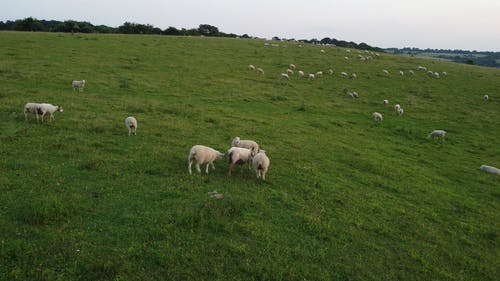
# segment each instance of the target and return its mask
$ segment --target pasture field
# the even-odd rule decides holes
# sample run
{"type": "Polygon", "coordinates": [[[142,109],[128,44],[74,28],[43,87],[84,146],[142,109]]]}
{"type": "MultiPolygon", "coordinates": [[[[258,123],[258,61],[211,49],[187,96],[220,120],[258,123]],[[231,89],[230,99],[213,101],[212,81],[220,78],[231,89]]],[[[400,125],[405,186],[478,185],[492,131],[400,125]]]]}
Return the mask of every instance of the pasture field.
{"type": "Polygon", "coordinates": [[[278,48],[259,40],[195,37],[0,32],[0,251],[0,280],[464,280],[497,280],[500,275],[500,176],[479,171],[482,164],[500,167],[500,70],[496,69],[384,54],[362,63],[354,49],[349,54],[345,49],[280,42],[278,48]],[[231,177],[227,177],[227,160],[218,161],[208,175],[188,174],[187,157],[191,145],[205,144],[225,153],[234,136],[257,141],[272,160],[266,182],[258,181],[250,171],[236,169],[231,177]],[[46,102],[63,106],[64,112],[57,112],[54,121],[37,124],[33,115],[24,120],[23,107],[26,102],[46,102]],[[311,81],[292,76],[290,80],[278,79],[291,62],[307,73],[324,72],[325,76],[311,81]],[[138,119],[137,135],[128,137],[123,119],[132,115],[138,119]],[[425,138],[434,128],[448,131],[445,142],[425,138]],[[449,75],[436,79],[415,70],[420,65],[449,75]],[[87,80],[84,92],[72,91],[71,80],[87,80]],[[246,69],[250,63],[265,70],[264,77],[246,69]],[[397,102],[406,110],[403,116],[396,116],[392,107],[397,102]],[[384,120],[376,124],[370,117],[375,110],[383,114],[384,120]],[[357,73],[357,79],[341,79],[340,72],[357,73]],[[220,200],[212,198],[208,193],[216,190],[225,196],[220,200]],[[349,90],[359,93],[359,100],[346,97],[349,90]],[[382,99],[389,99],[389,107],[382,106],[382,99]],[[487,103],[482,100],[484,94],[491,96],[487,103]],[[326,73],[330,67],[336,72],[331,76],[326,73]],[[390,76],[380,74],[386,68],[390,76]]]}

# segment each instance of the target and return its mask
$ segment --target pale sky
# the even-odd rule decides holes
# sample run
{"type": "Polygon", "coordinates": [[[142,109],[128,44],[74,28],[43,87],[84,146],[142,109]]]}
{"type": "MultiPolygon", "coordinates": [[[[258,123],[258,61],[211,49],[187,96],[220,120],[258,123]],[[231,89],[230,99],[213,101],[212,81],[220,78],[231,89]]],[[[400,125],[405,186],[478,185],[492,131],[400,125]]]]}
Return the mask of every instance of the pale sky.
{"type": "Polygon", "coordinates": [[[127,21],[144,24],[150,24],[163,30],[170,26],[178,28],[197,28],[199,24],[209,24],[217,27],[221,32],[269,38],[276,36],[283,38],[307,39],[328,37],[359,43],[364,42],[370,45],[384,48],[389,47],[407,47],[474,50],[481,51],[500,51],[500,0],[476,0],[472,1],[458,0],[196,0],[51,0],[1,0],[0,11],[0,21],[22,19],[30,16],[38,19],[87,21],[95,25],[101,24],[117,27],[127,21]]]}

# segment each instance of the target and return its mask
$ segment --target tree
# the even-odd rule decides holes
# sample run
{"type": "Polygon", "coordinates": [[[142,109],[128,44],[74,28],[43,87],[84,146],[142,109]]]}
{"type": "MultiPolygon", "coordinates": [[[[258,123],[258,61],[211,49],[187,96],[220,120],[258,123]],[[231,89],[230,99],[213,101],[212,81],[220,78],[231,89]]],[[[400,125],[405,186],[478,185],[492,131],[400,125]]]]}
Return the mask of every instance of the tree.
{"type": "Polygon", "coordinates": [[[209,36],[219,36],[219,31],[217,27],[206,24],[200,24],[198,28],[198,32],[200,35],[209,36]]]}
{"type": "Polygon", "coordinates": [[[163,31],[163,34],[168,35],[181,35],[181,30],[180,32],[177,28],[173,27],[169,27],[163,31]]]}
{"type": "Polygon", "coordinates": [[[31,17],[28,17],[28,18],[21,20],[17,20],[14,26],[14,29],[20,31],[39,31],[43,30],[43,25],[38,20],[31,17]]]}

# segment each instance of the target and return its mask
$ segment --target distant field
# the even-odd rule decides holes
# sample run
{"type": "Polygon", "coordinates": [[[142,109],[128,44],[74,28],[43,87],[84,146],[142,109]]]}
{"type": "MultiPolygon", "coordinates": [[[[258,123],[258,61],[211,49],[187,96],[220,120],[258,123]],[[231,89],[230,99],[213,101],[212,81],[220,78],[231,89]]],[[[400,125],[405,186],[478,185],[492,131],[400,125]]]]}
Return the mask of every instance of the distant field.
{"type": "Polygon", "coordinates": [[[0,223],[0,280],[464,280],[498,280],[500,255],[500,176],[479,171],[482,164],[500,167],[500,70],[443,61],[385,54],[348,53],[345,49],[279,42],[276,48],[260,40],[195,37],[0,32],[0,223]],[[187,166],[188,149],[198,143],[226,152],[234,136],[256,140],[268,153],[271,163],[266,182],[260,181],[246,168],[227,177],[227,160],[218,161],[208,175],[188,175],[187,166]],[[26,122],[22,110],[26,102],[46,102],[63,106],[64,112],[55,114],[55,121],[38,124],[32,115],[26,122]],[[324,77],[312,80],[299,79],[295,73],[288,81],[279,78],[291,62],[306,73],[325,72],[324,77]],[[132,115],[138,119],[137,136],[128,137],[123,119],[132,115]],[[448,131],[445,141],[426,139],[434,128],[448,131]],[[419,65],[447,75],[437,79],[416,70],[419,65]],[[72,91],[71,80],[87,80],[84,92],[72,91]],[[265,70],[264,77],[246,68],[250,63],[265,70]],[[377,124],[370,116],[377,110],[385,119],[377,124]],[[394,114],[395,102],[404,107],[404,116],[394,114]],[[340,72],[357,74],[357,79],[341,78],[340,72]],[[209,196],[216,190],[225,196],[220,201],[209,196]],[[359,92],[359,99],[349,99],[347,92],[359,92]],[[357,55],[374,57],[362,62],[357,55]],[[391,101],[388,107],[381,105],[384,99],[391,101]],[[487,103],[482,100],[484,94],[491,96],[487,103]],[[387,69],[391,75],[384,76],[381,69],[387,69]],[[326,74],[331,67],[335,75],[326,74]]]}

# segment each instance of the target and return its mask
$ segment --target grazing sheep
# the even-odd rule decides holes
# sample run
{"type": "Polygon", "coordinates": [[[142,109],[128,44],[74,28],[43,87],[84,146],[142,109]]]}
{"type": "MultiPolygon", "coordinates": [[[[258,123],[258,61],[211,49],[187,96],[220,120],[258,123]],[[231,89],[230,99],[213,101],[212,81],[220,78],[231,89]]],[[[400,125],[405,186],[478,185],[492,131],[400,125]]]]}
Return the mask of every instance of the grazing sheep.
{"type": "Polygon", "coordinates": [[[73,90],[75,90],[77,87],[79,91],[82,92],[85,85],[86,80],[85,82],[85,80],[78,81],[80,80],[73,80],[72,83],[73,90]]]}
{"type": "Polygon", "coordinates": [[[399,72],[400,76],[404,76],[404,73],[401,69],[399,72]]]}
{"type": "Polygon", "coordinates": [[[383,75],[388,76],[389,75],[389,71],[385,69],[383,69],[382,72],[383,75]]]}
{"type": "Polygon", "coordinates": [[[399,104],[395,104],[394,107],[395,112],[397,113],[398,111],[401,107],[399,104]]]}
{"type": "Polygon", "coordinates": [[[497,168],[492,166],[485,165],[481,165],[480,168],[482,170],[489,173],[500,175],[500,169],[497,168]]]}
{"type": "Polygon", "coordinates": [[[349,57],[345,56],[344,59],[344,60],[346,63],[349,59],[349,57]]]}
{"type": "Polygon", "coordinates": [[[311,73],[308,75],[308,80],[312,80],[315,79],[315,75],[311,73]]]}
{"type": "Polygon", "coordinates": [[[434,72],[430,70],[428,71],[427,72],[427,73],[429,76],[433,76],[434,74],[434,72]]]}
{"type": "Polygon", "coordinates": [[[442,130],[435,130],[431,132],[427,137],[428,139],[432,138],[433,139],[437,138],[441,138],[442,141],[444,141],[446,133],[446,131],[442,130]]]}
{"type": "Polygon", "coordinates": [[[294,73],[295,72],[291,69],[287,69],[287,71],[286,71],[289,76],[293,75],[294,73]]]}
{"type": "Polygon", "coordinates": [[[483,96],[483,100],[486,101],[490,100],[489,99],[489,97],[487,94],[483,96]]]}
{"type": "Polygon", "coordinates": [[[257,68],[257,71],[259,75],[264,75],[264,70],[261,68],[257,68]]]}
{"type": "Polygon", "coordinates": [[[320,51],[321,53],[325,53],[325,50],[321,49],[320,51]]]}
{"type": "Polygon", "coordinates": [[[295,70],[296,68],[297,67],[293,64],[290,64],[289,68],[292,70],[295,70]]]}
{"type": "Polygon", "coordinates": [[[354,91],[353,93],[352,91],[352,96],[355,98],[359,98],[359,97],[358,93],[354,91]]]}
{"type": "Polygon", "coordinates": [[[284,79],[289,79],[289,75],[285,73],[281,73],[281,78],[284,79]]]}
{"type": "Polygon", "coordinates": [[[383,119],[383,118],[382,114],[378,112],[374,112],[372,115],[373,119],[376,121],[382,121],[383,119]]]}
{"type": "Polygon", "coordinates": [[[223,159],[224,154],[218,151],[206,146],[200,145],[194,145],[190,150],[188,161],[188,169],[190,174],[193,174],[191,169],[192,163],[196,161],[196,170],[201,174],[200,164],[206,164],[206,174],[208,174],[210,164],[214,170],[215,167],[213,162],[219,159],[223,159]]]}
{"type": "Polygon", "coordinates": [[[61,106],[57,106],[50,104],[44,103],[42,103],[37,105],[37,121],[38,119],[38,115],[41,115],[41,120],[43,123],[43,119],[45,115],[48,115],[50,117],[49,120],[55,120],[54,115],[56,111],[61,112],[63,112],[63,108],[61,106]]]}
{"type": "Polygon", "coordinates": [[[257,178],[260,178],[262,175],[262,179],[265,180],[265,176],[267,172],[269,167],[270,161],[266,154],[267,153],[263,150],[262,150],[254,156],[252,162],[256,175],[257,178]]]}
{"type": "Polygon", "coordinates": [[[125,125],[128,130],[128,133],[129,137],[132,133],[135,135],[136,135],[137,125],[137,121],[135,117],[130,116],[125,119],[125,125]]]}
{"type": "Polygon", "coordinates": [[[329,75],[333,75],[334,73],[333,69],[329,69],[328,71],[329,75]]]}
{"type": "Polygon", "coordinates": [[[316,75],[314,76],[318,77],[322,77],[323,76],[323,72],[321,71],[316,72],[316,75]]]}
{"type": "Polygon", "coordinates": [[[241,140],[240,137],[236,136],[237,137],[233,138],[232,145],[232,147],[240,147],[249,149],[253,149],[257,154],[259,151],[259,146],[255,141],[251,140],[241,140]]]}
{"type": "Polygon", "coordinates": [[[404,111],[403,108],[399,108],[397,111],[397,113],[399,116],[403,115],[404,111]]]}
{"type": "Polygon", "coordinates": [[[426,71],[427,71],[427,68],[422,66],[418,66],[417,69],[417,70],[426,71]]]}
{"type": "Polygon", "coordinates": [[[383,99],[383,105],[386,106],[390,103],[389,102],[386,98],[384,101],[383,99]]]}
{"type": "Polygon", "coordinates": [[[251,71],[255,70],[255,66],[250,64],[248,67],[248,70],[253,70],[251,71]]]}
{"type": "Polygon", "coordinates": [[[409,70],[408,72],[410,75],[414,75],[414,71],[413,70],[409,70]]]}
{"type": "Polygon", "coordinates": [[[304,72],[300,70],[299,69],[298,74],[299,78],[303,77],[304,76],[304,72]]]}
{"type": "Polygon", "coordinates": [[[433,74],[435,78],[440,78],[440,76],[438,72],[434,72],[434,74],[433,74]]]}
{"type": "Polygon", "coordinates": [[[228,175],[230,176],[232,172],[233,167],[235,164],[242,165],[241,170],[242,173],[243,171],[243,164],[248,163],[249,165],[249,169],[252,169],[251,168],[250,164],[252,159],[255,154],[255,150],[241,147],[233,147],[228,150],[228,156],[229,164],[228,175]]]}
{"type": "Polygon", "coordinates": [[[348,78],[349,75],[345,72],[341,72],[341,77],[346,78],[348,78]]]}
{"type": "Polygon", "coordinates": [[[356,79],[357,77],[356,73],[352,73],[351,75],[351,79],[356,79]]]}
{"type": "Polygon", "coordinates": [[[442,74],[443,76],[447,76],[447,72],[443,71],[442,74]]]}

